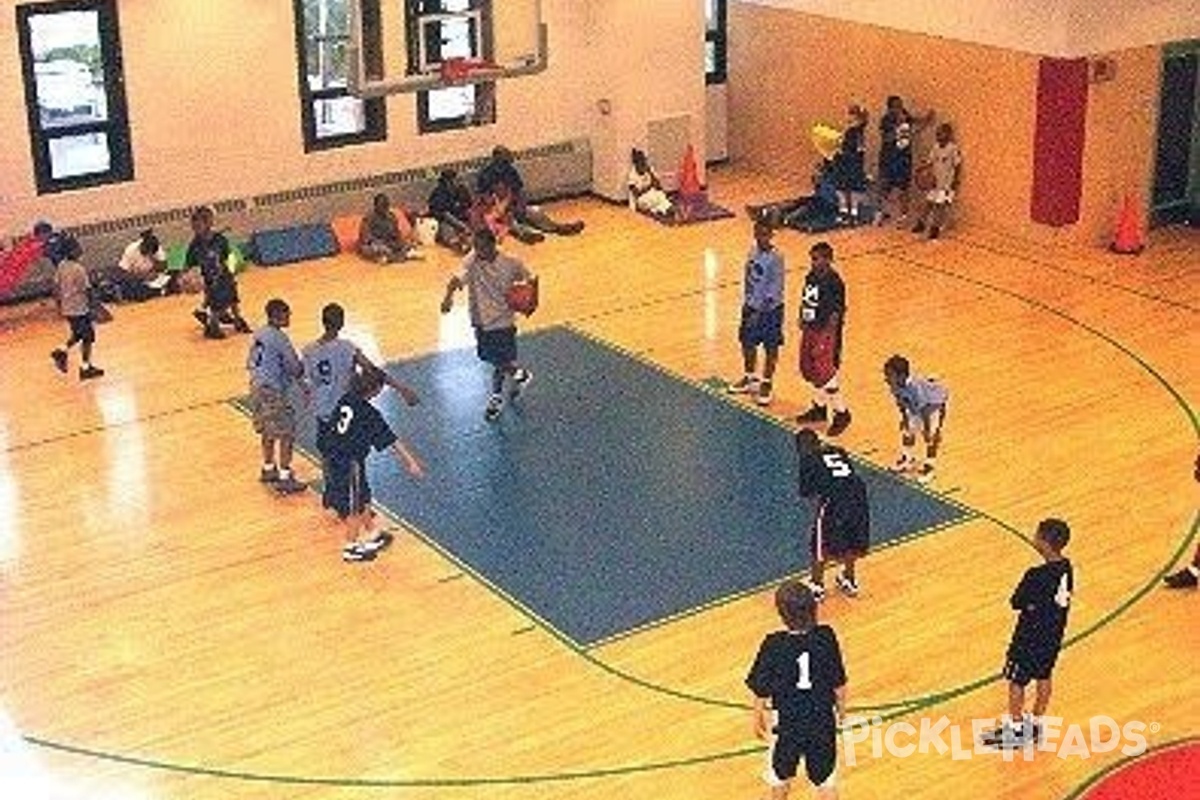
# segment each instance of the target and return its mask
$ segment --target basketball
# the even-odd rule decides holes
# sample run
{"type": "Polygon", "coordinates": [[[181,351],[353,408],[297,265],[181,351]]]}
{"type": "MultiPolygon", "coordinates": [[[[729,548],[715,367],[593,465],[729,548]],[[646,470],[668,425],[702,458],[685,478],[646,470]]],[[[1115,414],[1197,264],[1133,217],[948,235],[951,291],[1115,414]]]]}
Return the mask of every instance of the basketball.
{"type": "Polygon", "coordinates": [[[509,307],[515,312],[528,316],[532,315],[537,308],[539,300],[538,293],[538,286],[536,282],[514,283],[506,292],[506,297],[509,307]]]}

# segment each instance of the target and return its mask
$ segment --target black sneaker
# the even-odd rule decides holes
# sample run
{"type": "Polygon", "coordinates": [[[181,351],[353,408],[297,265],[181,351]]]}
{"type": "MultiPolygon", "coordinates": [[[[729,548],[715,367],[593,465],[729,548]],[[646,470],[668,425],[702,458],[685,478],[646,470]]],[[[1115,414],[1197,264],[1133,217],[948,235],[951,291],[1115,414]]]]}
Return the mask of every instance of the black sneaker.
{"type": "Polygon", "coordinates": [[[91,365],[79,369],[79,377],[81,381],[95,379],[103,376],[106,372],[102,369],[91,365]]]}
{"type": "Polygon", "coordinates": [[[1007,724],[984,733],[980,741],[981,745],[1003,750],[1018,749],[1037,743],[1039,732],[1038,727],[1026,721],[1019,729],[1007,724]]]}
{"type": "Polygon", "coordinates": [[[484,417],[487,422],[494,422],[500,418],[503,408],[503,398],[499,395],[492,395],[489,400],[485,409],[484,417]]]}
{"type": "Polygon", "coordinates": [[[279,479],[278,469],[274,467],[265,467],[260,470],[260,476],[259,481],[264,484],[271,484],[276,483],[279,479]]]}
{"type": "Polygon", "coordinates": [[[65,375],[68,368],[68,355],[66,351],[61,349],[56,349],[51,353],[51,357],[57,370],[65,375]]]}
{"type": "Polygon", "coordinates": [[[582,221],[577,221],[568,223],[559,227],[558,232],[560,235],[571,236],[581,234],[585,228],[585,223],[582,221]]]}
{"type": "Polygon", "coordinates": [[[1200,581],[1191,569],[1186,568],[1178,572],[1164,577],[1164,583],[1168,589],[1195,589],[1200,581]]]}
{"type": "Polygon", "coordinates": [[[358,542],[345,546],[342,551],[342,560],[349,563],[373,561],[376,558],[377,552],[373,550],[368,549],[358,542]]]}
{"type": "Polygon", "coordinates": [[[940,234],[940,228],[937,226],[932,226],[929,231],[928,238],[932,240],[939,238],[940,234]]]}
{"type": "Polygon", "coordinates": [[[926,229],[925,223],[922,221],[918,221],[911,229],[913,233],[918,234],[923,233],[926,229]]]}
{"type": "Polygon", "coordinates": [[[377,553],[385,549],[393,543],[395,538],[394,534],[388,531],[380,531],[370,540],[361,544],[361,548],[377,553]]]}
{"type": "Polygon", "coordinates": [[[206,325],[204,335],[205,338],[213,340],[222,340],[226,337],[223,331],[221,331],[219,327],[215,325],[210,326],[206,325]]]}
{"type": "Polygon", "coordinates": [[[842,411],[834,414],[829,428],[827,432],[827,436],[835,437],[841,434],[849,427],[852,417],[850,411],[842,411]]]}
{"type": "Polygon", "coordinates": [[[233,320],[233,326],[236,332],[243,334],[250,334],[252,331],[247,322],[242,317],[238,317],[233,320]]]}
{"type": "Polygon", "coordinates": [[[796,422],[800,424],[813,424],[822,423],[827,420],[827,408],[824,406],[814,405],[809,410],[801,414],[796,417],[796,422]]]}
{"type": "Polygon", "coordinates": [[[309,485],[296,479],[294,475],[290,475],[286,478],[278,478],[274,484],[274,490],[281,495],[289,495],[301,493],[307,491],[309,485]]]}
{"type": "Polygon", "coordinates": [[[207,328],[209,323],[208,314],[202,309],[197,309],[192,312],[193,318],[202,326],[207,328]]]}

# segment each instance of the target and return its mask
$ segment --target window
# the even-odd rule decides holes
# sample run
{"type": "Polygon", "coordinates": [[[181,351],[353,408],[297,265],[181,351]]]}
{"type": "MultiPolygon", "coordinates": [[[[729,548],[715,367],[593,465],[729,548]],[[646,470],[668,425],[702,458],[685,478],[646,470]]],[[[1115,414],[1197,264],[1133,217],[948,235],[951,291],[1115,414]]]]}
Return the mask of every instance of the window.
{"type": "Polygon", "coordinates": [[[727,48],[727,0],[706,0],[705,71],[707,84],[722,84],[726,82],[727,48]]]}
{"type": "MultiPolygon", "coordinates": [[[[386,139],[386,121],[384,101],[380,99],[361,100],[350,95],[347,88],[350,65],[348,56],[350,0],[295,0],[302,122],[306,152],[371,141],[386,139]]],[[[379,32],[379,3],[363,1],[361,6],[365,31],[379,32]]],[[[367,42],[368,47],[374,44],[374,53],[367,53],[368,61],[379,56],[381,48],[378,42],[367,42]]]]}
{"type": "Polygon", "coordinates": [[[42,194],[132,180],[133,168],[127,111],[124,91],[116,0],[66,0],[17,6],[16,14],[27,110],[37,190],[42,194]]]}
{"type": "MultiPolygon", "coordinates": [[[[487,59],[491,58],[490,5],[489,0],[408,0],[409,74],[437,72],[448,58],[487,59]]],[[[419,132],[426,133],[457,129],[495,123],[495,81],[418,92],[417,104],[419,132]]]]}

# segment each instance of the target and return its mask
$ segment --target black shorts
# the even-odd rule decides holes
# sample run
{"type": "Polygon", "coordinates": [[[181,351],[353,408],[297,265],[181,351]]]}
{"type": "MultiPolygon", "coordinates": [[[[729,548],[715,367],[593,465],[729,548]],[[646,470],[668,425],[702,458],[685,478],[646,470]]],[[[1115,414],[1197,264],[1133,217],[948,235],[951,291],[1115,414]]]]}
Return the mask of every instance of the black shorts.
{"type": "Polygon", "coordinates": [[[315,443],[317,451],[321,459],[322,467],[323,471],[327,470],[328,458],[327,454],[329,438],[332,434],[333,426],[332,420],[327,420],[317,417],[316,422],[316,432],[315,443]]]}
{"type": "Polygon", "coordinates": [[[885,194],[893,189],[907,190],[911,186],[913,167],[911,153],[902,153],[888,158],[881,158],[880,162],[879,185],[880,192],[885,194]]]}
{"type": "Polygon", "coordinates": [[[754,312],[749,306],[743,306],[741,321],[739,329],[739,341],[743,346],[752,347],[759,345],[776,348],[783,345],[784,341],[783,329],[784,317],[784,307],[781,303],[777,308],[762,312],[754,312]]]}
{"type": "Polygon", "coordinates": [[[95,332],[93,322],[90,314],[66,317],[70,330],[72,340],[85,343],[90,344],[95,342],[95,332]]]}
{"type": "Polygon", "coordinates": [[[821,786],[831,779],[836,767],[836,730],[831,724],[827,731],[798,733],[781,732],[773,742],[769,752],[769,782],[778,785],[795,777],[798,771],[799,763],[803,759],[808,780],[814,786],[821,786]]]}
{"type": "Polygon", "coordinates": [[[823,560],[831,558],[858,557],[867,554],[870,542],[870,513],[865,489],[855,489],[843,495],[821,500],[814,520],[810,544],[810,552],[814,560],[823,560]]]}
{"type": "Polygon", "coordinates": [[[501,329],[487,330],[476,328],[477,356],[483,361],[497,367],[502,367],[515,363],[517,358],[516,331],[515,326],[501,329]]]}
{"type": "Polygon", "coordinates": [[[238,288],[231,275],[228,279],[221,279],[205,287],[205,305],[212,311],[218,313],[230,309],[239,302],[238,288]]]}
{"type": "Polygon", "coordinates": [[[336,512],[341,519],[364,513],[370,506],[372,497],[364,463],[360,461],[340,462],[325,459],[323,506],[336,512]]]}
{"type": "Polygon", "coordinates": [[[1014,641],[1009,648],[1003,674],[1008,681],[1023,687],[1035,680],[1047,680],[1051,677],[1062,645],[1050,646],[1043,644],[1032,646],[1019,641],[1014,641]]]}

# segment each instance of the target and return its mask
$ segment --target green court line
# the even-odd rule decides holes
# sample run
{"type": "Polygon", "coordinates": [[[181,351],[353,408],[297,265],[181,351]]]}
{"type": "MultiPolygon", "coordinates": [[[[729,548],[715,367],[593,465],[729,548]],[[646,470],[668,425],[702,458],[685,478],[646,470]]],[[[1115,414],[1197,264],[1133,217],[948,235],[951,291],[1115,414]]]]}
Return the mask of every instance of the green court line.
{"type": "Polygon", "coordinates": [[[1149,748],[1139,755],[1129,756],[1123,758],[1094,773],[1083,783],[1070,792],[1063,800],[1078,800],[1098,783],[1114,773],[1121,770],[1150,755],[1182,747],[1200,743],[1200,736],[1188,736],[1161,743],[1149,748]]]}
{"type": "MultiPolygon", "coordinates": [[[[407,787],[422,786],[470,786],[485,783],[534,783],[592,778],[652,771],[732,759],[763,752],[765,747],[744,748],[690,759],[595,770],[496,778],[422,779],[421,783],[302,778],[290,779],[286,776],[270,776],[186,767],[79,748],[23,735],[25,741],[44,748],[155,769],[253,781],[279,783],[287,782],[329,785],[351,788],[361,786],[407,787]]],[[[1103,340],[1135,361],[1163,387],[1189,418],[1195,435],[1200,436],[1200,419],[1184,398],[1153,366],[1113,338],[1060,310],[1000,287],[911,259],[896,256],[903,263],[1013,297],[1032,306],[1049,312],[1103,340]]],[[[1064,642],[1064,650],[1095,634],[1125,613],[1156,586],[1161,578],[1191,545],[1200,527],[1200,510],[1194,517],[1190,531],[1180,543],[1172,557],[1140,590],[1090,628],[1064,642]]],[[[927,695],[882,716],[883,721],[899,718],[975,691],[998,680],[1002,676],[997,673],[944,692],[927,695]]],[[[705,698],[693,697],[628,676],[627,680],[632,683],[683,699],[690,699],[709,705],[726,705],[705,698]]],[[[588,662],[619,677],[621,673],[576,647],[559,633],[560,640],[588,662]]],[[[554,628],[546,628],[554,635],[554,628]]]]}
{"type": "Polygon", "coordinates": [[[319,786],[351,789],[356,788],[438,788],[557,783],[662,771],[729,760],[766,751],[765,744],[683,758],[584,770],[564,771],[553,773],[504,776],[473,776],[457,778],[418,778],[404,779],[382,778],[377,779],[330,776],[305,776],[276,773],[261,773],[206,767],[198,765],[172,764],[150,759],[113,753],[25,736],[27,743],[46,749],[125,765],[197,776],[276,785],[319,786]]]}

